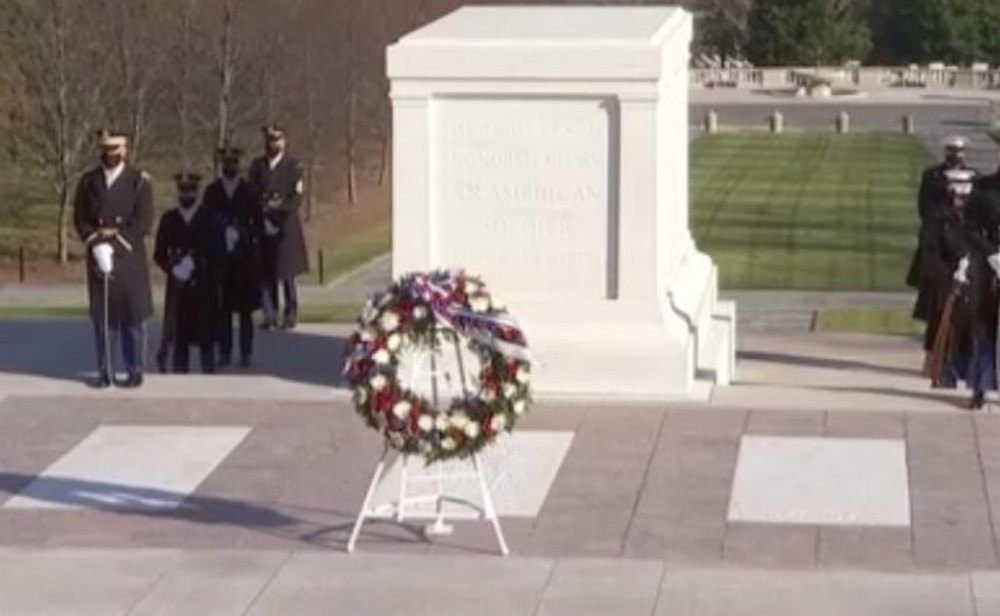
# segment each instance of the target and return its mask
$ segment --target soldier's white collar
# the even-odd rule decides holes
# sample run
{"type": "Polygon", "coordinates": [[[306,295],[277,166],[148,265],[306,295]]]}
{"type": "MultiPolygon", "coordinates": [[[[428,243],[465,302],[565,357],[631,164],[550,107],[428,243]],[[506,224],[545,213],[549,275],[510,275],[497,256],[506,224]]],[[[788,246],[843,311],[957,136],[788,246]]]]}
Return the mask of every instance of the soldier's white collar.
{"type": "Polygon", "coordinates": [[[114,167],[109,169],[102,166],[105,182],[105,186],[110,189],[123,172],[125,165],[124,160],[114,167]]]}
{"type": "Polygon", "coordinates": [[[273,157],[268,159],[269,168],[273,171],[278,164],[282,161],[284,155],[283,151],[273,157]]]}
{"type": "Polygon", "coordinates": [[[178,207],[181,217],[184,219],[185,223],[189,224],[200,208],[201,204],[200,205],[200,201],[191,207],[186,209],[181,207],[178,207]]]}

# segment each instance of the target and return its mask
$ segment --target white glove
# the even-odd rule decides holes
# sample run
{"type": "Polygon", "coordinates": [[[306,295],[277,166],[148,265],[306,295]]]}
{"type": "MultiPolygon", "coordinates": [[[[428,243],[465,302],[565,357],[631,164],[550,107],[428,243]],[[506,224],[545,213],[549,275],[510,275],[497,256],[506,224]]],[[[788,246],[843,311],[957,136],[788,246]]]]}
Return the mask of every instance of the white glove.
{"type": "Polygon", "coordinates": [[[225,231],[225,237],[227,252],[232,253],[239,239],[239,232],[232,226],[228,226],[225,231]]]}
{"type": "Polygon", "coordinates": [[[182,282],[185,282],[189,280],[191,276],[191,271],[184,267],[183,267],[181,263],[177,263],[171,270],[171,272],[174,278],[182,282]]]}
{"type": "Polygon", "coordinates": [[[93,246],[91,249],[93,256],[99,269],[103,274],[108,275],[113,271],[113,259],[114,249],[108,242],[102,242],[93,246]]]}
{"type": "Polygon", "coordinates": [[[967,273],[969,265],[969,257],[963,257],[960,261],[956,270],[953,275],[953,280],[958,283],[963,284],[968,284],[968,278],[967,273]]]}
{"type": "Polygon", "coordinates": [[[1000,277],[1000,252],[992,255],[987,258],[987,262],[997,275],[1000,277]]]}
{"type": "Polygon", "coordinates": [[[269,220],[265,218],[264,222],[265,232],[268,236],[275,236],[279,233],[280,229],[269,220]]]}

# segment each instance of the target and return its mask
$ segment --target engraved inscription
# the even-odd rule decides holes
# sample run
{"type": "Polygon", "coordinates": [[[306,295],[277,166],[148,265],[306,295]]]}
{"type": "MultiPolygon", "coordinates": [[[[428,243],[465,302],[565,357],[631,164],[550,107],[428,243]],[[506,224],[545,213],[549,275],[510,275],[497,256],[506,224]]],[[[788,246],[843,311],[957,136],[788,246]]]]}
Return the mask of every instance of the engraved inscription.
{"type": "Polygon", "coordinates": [[[453,99],[436,102],[434,143],[435,251],[440,265],[460,266],[481,274],[502,292],[602,298],[606,294],[608,235],[608,176],[609,120],[598,99],[520,100],[453,99]]]}

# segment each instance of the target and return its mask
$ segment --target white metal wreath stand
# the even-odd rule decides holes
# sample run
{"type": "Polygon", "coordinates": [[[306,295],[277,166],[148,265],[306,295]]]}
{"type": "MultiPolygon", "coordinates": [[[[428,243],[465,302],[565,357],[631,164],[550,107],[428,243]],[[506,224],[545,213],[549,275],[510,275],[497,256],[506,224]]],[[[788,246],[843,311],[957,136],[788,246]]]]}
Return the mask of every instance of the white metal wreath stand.
{"type": "MultiPolygon", "coordinates": [[[[373,474],[362,505],[353,527],[346,549],[349,554],[353,552],[363,524],[368,519],[391,513],[399,524],[405,520],[407,508],[419,504],[431,502],[435,503],[436,520],[424,528],[425,535],[449,535],[454,529],[446,520],[484,519],[491,522],[501,555],[506,556],[509,552],[489,488],[484,475],[479,454],[473,454],[470,458],[472,472],[444,473],[440,463],[435,464],[437,472],[431,475],[411,476],[408,471],[411,455],[402,453],[399,497],[397,501],[373,508],[371,504],[376,489],[384,473],[389,450],[386,446],[373,474]],[[444,494],[445,481],[476,479],[482,500],[482,505],[444,494]],[[437,485],[434,494],[410,496],[409,483],[432,482],[437,485]],[[445,513],[444,502],[458,503],[472,510],[464,513],[445,513]]],[[[429,360],[430,366],[429,372],[433,403],[438,408],[438,377],[443,373],[437,369],[435,349],[427,350],[422,349],[416,355],[408,386],[412,389],[423,364],[429,360]]],[[[448,337],[453,341],[463,394],[469,391],[457,333],[453,330],[435,328],[435,338],[448,337]]],[[[450,375],[444,371],[446,381],[450,375]]]]}

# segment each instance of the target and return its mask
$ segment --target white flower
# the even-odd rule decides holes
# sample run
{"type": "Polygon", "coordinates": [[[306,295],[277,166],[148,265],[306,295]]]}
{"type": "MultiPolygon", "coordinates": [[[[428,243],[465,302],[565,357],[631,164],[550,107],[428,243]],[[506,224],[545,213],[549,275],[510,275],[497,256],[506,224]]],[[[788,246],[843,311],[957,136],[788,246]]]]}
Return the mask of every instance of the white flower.
{"type": "Polygon", "coordinates": [[[386,311],[379,319],[379,324],[383,331],[390,332],[395,330],[399,324],[399,317],[394,311],[386,311]]]}
{"type": "Polygon", "coordinates": [[[412,311],[412,315],[415,320],[422,320],[427,317],[427,309],[422,306],[415,306],[412,311]]]}
{"type": "Polygon", "coordinates": [[[387,378],[384,375],[378,374],[370,379],[370,383],[374,391],[378,392],[382,390],[387,386],[388,382],[387,378]]]}
{"type": "Polygon", "coordinates": [[[491,310],[499,312],[507,310],[506,303],[497,298],[494,294],[491,298],[491,310]]]}
{"type": "Polygon", "coordinates": [[[470,298],[470,307],[474,313],[486,313],[489,309],[489,300],[485,296],[480,295],[470,298]]]}
{"type": "Polygon", "coordinates": [[[354,401],[356,405],[363,405],[367,402],[368,398],[368,391],[362,387],[355,390],[354,395],[354,401]]]}
{"type": "Polygon", "coordinates": [[[481,396],[483,401],[488,403],[496,400],[496,395],[492,388],[487,388],[489,389],[484,389],[481,396]]]}
{"type": "Polygon", "coordinates": [[[455,440],[450,437],[445,437],[441,443],[441,447],[446,451],[452,451],[456,448],[457,444],[455,440]]]}
{"type": "Polygon", "coordinates": [[[401,337],[398,333],[394,333],[389,336],[386,342],[386,348],[390,351],[394,352],[398,350],[401,345],[402,341],[401,337]]]}
{"type": "Polygon", "coordinates": [[[470,423],[470,419],[466,414],[462,413],[457,413],[450,419],[450,424],[454,427],[458,429],[463,429],[470,423]]]}
{"type": "Polygon", "coordinates": [[[395,417],[402,420],[408,417],[412,407],[411,403],[407,401],[403,400],[398,402],[393,406],[392,411],[395,417]]]}
{"type": "Polygon", "coordinates": [[[522,366],[517,369],[516,375],[516,379],[518,383],[523,384],[527,384],[530,380],[530,374],[528,370],[522,366]]]}
{"type": "Polygon", "coordinates": [[[501,431],[506,428],[507,423],[507,419],[505,415],[495,415],[491,420],[490,425],[492,430],[496,432],[501,431]]]}
{"type": "Polygon", "coordinates": [[[512,399],[516,396],[518,389],[514,384],[510,383],[505,383],[503,387],[503,394],[506,399],[512,399]]]}
{"type": "Polygon", "coordinates": [[[521,416],[526,410],[526,404],[523,399],[516,401],[513,405],[513,409],[515,414],[521,416]]]}
{"type": "Polygon", "coordinates": [[[467,295],[472,295],[480,292],[483,286],[478,282],[469,278],[465,282],[464,289],[467,295]]]}
{"type": "Polygon", "coordinates": [[[442,432],[448,429],[450,425],[450,421],[446,414],[440,414],[435,418],[434,424],[437,430],[442,432]]]}
{"type": "Polygon", "coordinates": [[[375,332],[371,329],[366,327],[361,329],[360,334],[360,340],[363,342],[371,342],[375,340],[375,332]]]}
{"type": "Polygon", "coordinates": [[[471,439],[475,439],[479,435],[480,431],[480,427],[478,423],[474,422],[470,422],[465,426],[464,431],[466,436],[471,439]]]}
{"type": "Polygon", "coordinates": [[[375,321],[378,315],[378,310],[374,306],[372,300],[368,298],[362,310],[361,319],[364,324],[369,324],[375,321]]]}
{"type": "Polygon", "coordinates": [[[424,414],[419,417],[417,424],[421,431],[426,432],[431,432],[435,425],[435,420],[430,414],[424,414]]]}
{"type": "Polygon", "coordinates": [[[385,349],[380,349],[372,355],[373,361],[377,364],[382,365],[389,364],[391,360],[391,356],[389,352],[385,349]]]}

